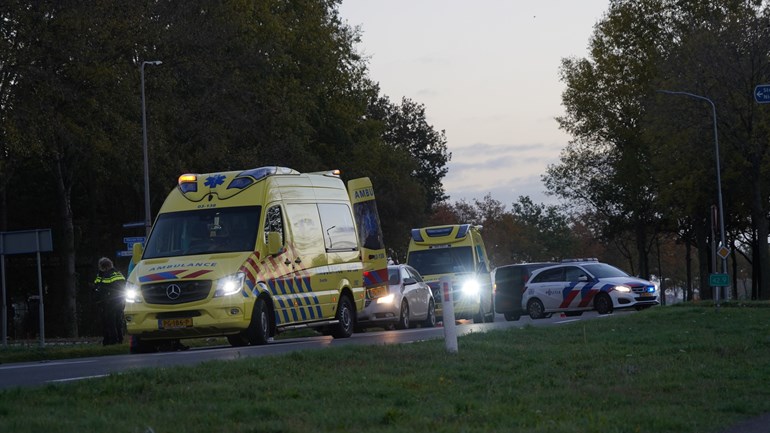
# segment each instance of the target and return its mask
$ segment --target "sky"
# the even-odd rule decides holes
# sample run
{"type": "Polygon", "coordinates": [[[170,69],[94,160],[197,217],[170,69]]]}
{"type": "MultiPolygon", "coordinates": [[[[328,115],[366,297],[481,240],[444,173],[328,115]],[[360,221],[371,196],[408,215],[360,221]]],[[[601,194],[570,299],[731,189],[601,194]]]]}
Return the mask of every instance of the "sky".
{"type": "Polygon", "coordinates": [[[344,0],[339,8],[341,18],[352,26],[360,28],[362,41],[355,48],[368,59],[369,77],[380,85],[381,93],[397,104],[405,97],[425,106],[427,121],[438,131],[445,130],[448,150],[453,154],[443,184],[451,202],[481,200],[487,194],[510,209],[520,196],[530,196],[535,203],[557,204],[557,198],[546,195],[541,178],[549,164],[558,164],[560,152],[572,138],[559,128],[555,118],[564,114],[560,99],[566,85],[559,80],[559,68],[563,57],[588,58],[588,45],[596,24],[610,6],[608,0],[344,0]]]}

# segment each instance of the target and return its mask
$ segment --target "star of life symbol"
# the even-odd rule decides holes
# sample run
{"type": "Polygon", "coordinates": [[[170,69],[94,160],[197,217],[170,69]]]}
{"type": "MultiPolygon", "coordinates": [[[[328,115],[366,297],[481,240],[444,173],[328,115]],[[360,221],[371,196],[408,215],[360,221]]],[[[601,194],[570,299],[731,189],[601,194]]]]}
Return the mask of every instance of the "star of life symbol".
{"type": "Polygon", "coordinates": [[[224,183],[225,177],[224,175],[219,174],[207,177],[204,186],[207,186],[213,188],[224,183]]]}

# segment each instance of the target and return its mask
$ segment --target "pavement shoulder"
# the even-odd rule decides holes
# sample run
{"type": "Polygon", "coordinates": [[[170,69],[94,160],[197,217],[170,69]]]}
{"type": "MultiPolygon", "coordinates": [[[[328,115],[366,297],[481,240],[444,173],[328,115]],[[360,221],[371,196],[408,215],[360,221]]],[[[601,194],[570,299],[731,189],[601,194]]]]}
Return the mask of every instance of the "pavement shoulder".
{"type": "Polygon", "coordinates": [[[770,413],[769,413],[744,421],[722,431],[721,433],[770,433],[770,413]]]}

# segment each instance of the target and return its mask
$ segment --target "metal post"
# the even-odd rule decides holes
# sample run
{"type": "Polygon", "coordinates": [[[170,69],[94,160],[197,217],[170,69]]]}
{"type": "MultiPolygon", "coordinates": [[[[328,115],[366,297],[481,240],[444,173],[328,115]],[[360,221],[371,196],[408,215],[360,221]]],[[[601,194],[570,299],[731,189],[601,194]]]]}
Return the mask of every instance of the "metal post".
{"type": "MultiPolygon", "coordinates": [[[[712,100],[706,97],[686,92],[679,91],[657,90],[661,93],[675,95],[682,95],[706,101],[711,105],[712,111],[714,137],[716,160],[716,169],[718,200],[718,209],[719,213],[718,217],[720,225],[720,245],[726,248],[724,223],[723,200],[722,196],[721,181],[720,154],[719,149],[717,123],[717,116],[714,104],[712,100]]],[[[722,272],[727,275],[727,261],[726,256],[722,258],[722,272]]],[[[719,307],[718,294],[715,300],[717,310],[719,307]]]]}
{"type": "Polygon", "coordinates": [[[450,277],[445,276],[440,278],[439,282],[442,299],[442,317],[444,332],[446,350],[450,353],[457,353],[458,351],[457,333],[456,329],[452,290],[452,282],[450,277]]]}
{"type": "Polygon", "coordinates": [[[146,119],[145,98],[144,69],[145,65],[160,65],[162,61],[142,61],[140,68],[142,116],[143,148],[144,180],[144,191],[145,213],[145,219],[146,235],[149,236],[152,222],[151,219],[150,198],[149,189],[149,170],[148,153],[147,136],[146,119]]]}
{"type": "Polygon", "coordinates": [[[42,274],[42,270],[40,250],[41,250],[40,239],[40,232],[39,229],[36,233],[36,238],[37,246],[36,250],[38,279],[39,301],[38,309],[39,317],[39,345],[41,348],[45,347],[45,338],[44,315],[44,306],[42,274]]]}

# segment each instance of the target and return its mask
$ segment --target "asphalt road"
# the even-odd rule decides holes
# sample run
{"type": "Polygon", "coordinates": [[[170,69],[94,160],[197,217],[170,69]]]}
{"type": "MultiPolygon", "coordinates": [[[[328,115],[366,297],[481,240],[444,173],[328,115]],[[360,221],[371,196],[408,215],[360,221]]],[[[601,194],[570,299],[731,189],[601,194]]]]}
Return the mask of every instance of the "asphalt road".
{"type": "MultiPolygon", "coordinates": [[[[164,368],[183,365],[193,365],[212,360],[229,360],[255,356],[267,356],[302,350],[313,350],[351,345],[397,344],[444,338],[444,331],[443,327],[358,333],[347,339],[335,339],[325,336],[279,340],[263,346],[232,347],[228,346],[204,347],[178,352],[164,352],[135,355],[120,355],[62,360],[4,364],[0,366],[0,389],[41,386],[50,383],[62,383],[106,376],[111,374],[128,373],[132,370],[148,368],[164,368]]],[[[549,319],[533,321],[527,317],[522,317],[519,321],[507,322],[502,315],[496,315],[495,323],[475,324],[468,321],[460,321],[456,327],[458,336],[474,332],[485,332],[492,329],[521,328],[529,324],[536,326],[553,326],[578,321],[610,316],[599,316],[594,312],[587,312],[578,317],[563,317],[556,315],[549,319]]],[[[614,315],[628,313],[617,311],[614,315]]]]}

